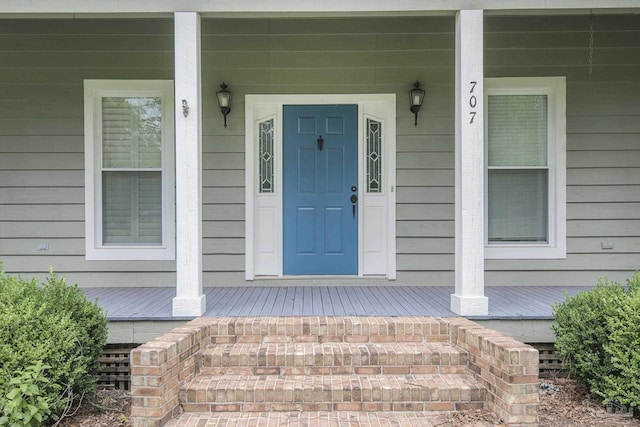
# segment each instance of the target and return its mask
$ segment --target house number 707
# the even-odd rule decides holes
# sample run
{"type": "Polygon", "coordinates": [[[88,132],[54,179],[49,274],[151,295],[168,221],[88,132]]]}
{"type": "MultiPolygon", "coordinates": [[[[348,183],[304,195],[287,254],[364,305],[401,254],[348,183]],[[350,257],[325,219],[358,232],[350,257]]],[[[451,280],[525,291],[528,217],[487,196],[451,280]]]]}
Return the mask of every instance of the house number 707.
{"type": "Polygon", "coordinates": [[[477,105],[477,99],[475,95],[473,94],[477,83],[476,81],[471,81],[470,84],[470,91],[469,104],[471,108],[470,115],[470,124],[473,124],[474,122],[475,117],[477,113],[474,111],[477,105]]]}

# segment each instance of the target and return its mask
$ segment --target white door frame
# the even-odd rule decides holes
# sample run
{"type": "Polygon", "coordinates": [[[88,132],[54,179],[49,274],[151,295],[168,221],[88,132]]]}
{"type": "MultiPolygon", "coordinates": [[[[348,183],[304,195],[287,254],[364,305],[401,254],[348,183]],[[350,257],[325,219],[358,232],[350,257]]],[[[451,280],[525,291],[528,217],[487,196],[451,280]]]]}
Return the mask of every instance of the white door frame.
{"type": "Polygon", "coordinates": [[[245,104],[245,280],[252,280],[262,276],[283,277],[282,246],[282,106],[289,105],[358,104],[358,185],[359,190],[358,211],[364,213],[358,217],[358,276],[382,276],[394,281],[396,277],[395,183],[396,149],[396,103],[395,94],[346,94],[342,95],[245,95],[245,104]],[[365,129],[367,118],[383,123],[383,160],[382,193],[367,193],[365,179],[365,129]],[[273,193],[258,193],[258,160],[257,156],[258,124],[270,119],[274,120],[274,174],[275,180],[273,193]]]}

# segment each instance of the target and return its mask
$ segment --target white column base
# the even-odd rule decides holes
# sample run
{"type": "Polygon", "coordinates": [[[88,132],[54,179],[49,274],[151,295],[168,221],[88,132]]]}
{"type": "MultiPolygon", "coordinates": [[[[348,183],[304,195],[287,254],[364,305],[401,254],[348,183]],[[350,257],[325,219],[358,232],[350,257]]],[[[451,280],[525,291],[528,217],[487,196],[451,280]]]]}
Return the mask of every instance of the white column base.
{"type": "Polygon", "coordinates": [[[172,313],[174,317],[196,317],[200,316],[205,313],[206,309],[206,295],[200,295],[199,297],[189,298],[181,298],[175,297],[173,300],[173,308],[172,313]]]}
{"type": "Polygon", "coordinates": [[[478,296],[468,297],[451,294],[451,311],[459,315],[466,316],[477,316],[488,315],[488,298],[484,296],[478,296]]]}

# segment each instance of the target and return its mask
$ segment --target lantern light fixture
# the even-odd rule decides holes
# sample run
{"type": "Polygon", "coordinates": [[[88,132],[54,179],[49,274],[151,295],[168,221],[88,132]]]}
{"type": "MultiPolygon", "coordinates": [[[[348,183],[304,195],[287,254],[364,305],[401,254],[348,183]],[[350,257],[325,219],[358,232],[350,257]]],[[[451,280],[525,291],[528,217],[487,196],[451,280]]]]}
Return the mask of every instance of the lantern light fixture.
{"type": "Polygon", "coordinates": [[[412,85],[414,86],[409,92],[410,106],[410,110],[414,115],[415,119],[414,122],[414,126],[417,126],[418,113],[420,110],[424,100],[425,92],[421,87],[421,82],[417,81],[412,85]]]}
{"type": "Polygon", "coordinates": [[[224,127],[227,128],[227,116],[231,111],[230,105],[231,103],[231,91],[227,90],[228,86],[223,82],[220,86],[221,89],[216,93],[220,109],[223,115],[224,119],[224,127]]]}

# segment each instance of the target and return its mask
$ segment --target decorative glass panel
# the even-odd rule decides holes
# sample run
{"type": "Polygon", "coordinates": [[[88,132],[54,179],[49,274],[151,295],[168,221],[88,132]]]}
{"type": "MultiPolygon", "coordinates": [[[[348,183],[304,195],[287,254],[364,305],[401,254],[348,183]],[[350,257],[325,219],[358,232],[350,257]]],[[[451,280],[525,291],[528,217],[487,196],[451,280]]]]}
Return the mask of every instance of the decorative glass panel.
{"type": "Polygon", "coordinates": [[[488,188],[489,208],[488,236],[489,242],[546,242],[548,238],[548,170],[497,170],[488,171],[488,188]]]}
{"type": "Polygon", "coordinates": [[[162,122],[161,117],[161,97],[103,97],[102,102],[102,128],[103,168],[161,168],[161,162],[162,122]]]}
{"type": "Polygon", "coordinates": [[[547,95],[489,95],[488,100],[488,166],[547,166],[548,121],[547,119],[547,95]]]}
{"type": "Polygon", "coordinates": [[[367,119],[366,156],[366,168],[367,192],[374,193],[378,193],[382,192],[382,123],[371,119],[367,119]]]}
{"type": "Polygon", "coordinates": [[[259,151],[258,155],[259,165],[259,193],[274,193],[274,119],[269,119],[269,120],[259,123],[259,151]]]}

